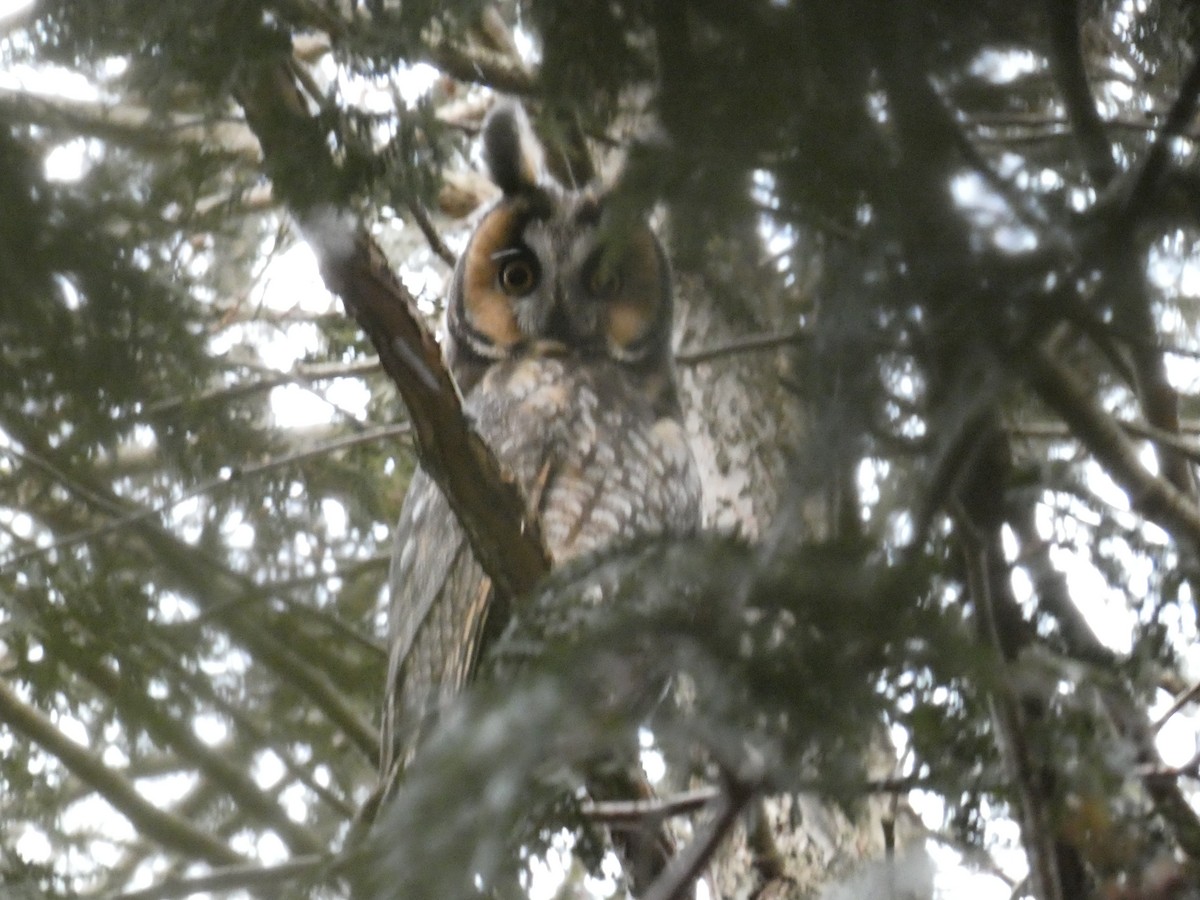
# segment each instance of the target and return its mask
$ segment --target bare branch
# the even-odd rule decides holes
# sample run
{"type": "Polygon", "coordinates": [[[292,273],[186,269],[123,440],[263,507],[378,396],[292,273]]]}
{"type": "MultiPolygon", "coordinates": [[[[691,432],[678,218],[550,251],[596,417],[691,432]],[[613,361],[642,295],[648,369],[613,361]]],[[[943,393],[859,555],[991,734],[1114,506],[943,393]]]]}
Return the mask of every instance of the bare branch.
{"type": "Polygon", "coordinates": [[[1151,724],[1150,728],[1153,733],[1157,733],[1169,720],[1186,706],[1196,701],[1200,696],[1200,682],[1197,682],[1175,699],[1169,709],[1162,714],[1156,721],[1151,724]]]}
{"type": "Polygon", "coordinates": [[[407,205],[415,223],[424,235],[432,251],[447,265],[452,268],[456,265],[457,258],[453,251],[445,244],[433,223],[426,208],[420,203],[415,201],[410,201],[407,205]]]}
{"type": "Polygon", "coordinates": [[[684,900],[691,896],[692,887],[732,829],[740,813],[755,795],[755,791],[747,786],[731,782],[721,792],[718,798],[709,805],[713,807],[713,817],[704,827],[694,841],[680,853],[644,895],[644,900],[684,900]]]}
{"type": "Polygon", "coordinates": [[[721,344],[694,348],[685,348],[675,354],[675,362],[679,365],[691,366],[723,357],[744,353],[774,350],[783,347],[794,346],[804,341],[807,336],[803,331],[751,335],[726,342],[721,344]]]}
{"type": "Polygon", "coordinates": [[[694,790],[663,798],[614,801],[598,801],[588,800],[581,804],[581,814],[587,818],[607,826],[643,825],[648,821],[655,821],[696,812],[715,800],[721,794],[717,789],[709,787],[694,790]]]}
{"type": "Polygon", "coordinates": [[[284,61],[250,72],[237,93],[250,123],[261,141],[266,162],[281,194],[287,198],[317,256],[327,287],[342,298],[378,350],[381,363],[397,386],[408,408],[423,465],[445,494],[467,535],[477,558],[503,598],[524,594],[549,568],[537,523],[515,484],[502,471],[488,447],[468,425],[463,415],[460,393],[442,359],[439,346],[420,315],[413,298],[392,271],[381,250],[367,234],[312,197],[313,171],[332,173],[334,164],[284,61]],[[298,146],[312,157],[302,168],[295,161],[298,146]]]}

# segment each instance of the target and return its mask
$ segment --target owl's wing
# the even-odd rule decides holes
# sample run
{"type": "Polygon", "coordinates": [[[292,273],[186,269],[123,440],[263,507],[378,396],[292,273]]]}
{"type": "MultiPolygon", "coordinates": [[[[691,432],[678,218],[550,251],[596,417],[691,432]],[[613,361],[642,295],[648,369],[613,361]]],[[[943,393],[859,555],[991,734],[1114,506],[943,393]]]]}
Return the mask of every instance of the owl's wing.
{"type": "Polygon", "coordinates": [[[412,480],[397,527],[390,579],[389,659],[383,727],[382,770],[386,779],[407,764],[438,710],[460,692],[471,671],[492,592],[491,583],[472,555],[468,540],[439,487],[419,468],[412,480]]]}

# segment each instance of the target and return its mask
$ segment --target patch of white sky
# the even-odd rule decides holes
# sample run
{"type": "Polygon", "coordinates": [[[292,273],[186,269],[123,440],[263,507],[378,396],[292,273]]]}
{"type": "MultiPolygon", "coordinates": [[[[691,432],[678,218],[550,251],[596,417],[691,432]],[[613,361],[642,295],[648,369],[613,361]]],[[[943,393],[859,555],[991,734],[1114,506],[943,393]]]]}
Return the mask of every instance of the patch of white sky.
{"type": "MultiPolygon", "coordinates": [[[[1151,247],[1147,265],[1147,274],[1152,287],[1164,297],[1174,297],[1194,303],[1200,298],[1200,256],[1197,252],[1200,235],[1180,231],[1164,238],[1151,247]]],[[[1168,380],[1178,390],[1189,394],[1200,392],[1200,367],[1197,363],[1200,347],[1195,331],[1195,325],[1189,322],[1178,304],[1171,302],[1156,303],[1156,313],[1164,335],[1164,343],[1175,352],[1166,352],[1164,359],[1168,380]]]]}

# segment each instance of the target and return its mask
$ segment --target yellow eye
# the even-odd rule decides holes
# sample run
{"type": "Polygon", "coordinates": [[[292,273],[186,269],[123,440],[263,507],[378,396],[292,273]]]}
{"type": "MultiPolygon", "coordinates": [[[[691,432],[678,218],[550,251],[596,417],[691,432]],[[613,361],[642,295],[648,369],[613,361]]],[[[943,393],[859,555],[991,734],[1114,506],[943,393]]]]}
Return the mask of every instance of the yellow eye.
{"type": "Polygon", "coordinates": [[[621,282],[620,273],[611,267],[600,263],[592,267],[587,276],[586,283],[587,289],[594,297],[607,298],[616,294],[621,289],[621,282]]]}
{"type": "Polygon", "coordinates": [[[533,261],[526,257],[520,256],[505,260],[501,265],[499,272],[499,283],[502,290],[506,293],[513,296],[521,296],[529,293],[536,287],[538,279],[537,269],[533,261]]]}

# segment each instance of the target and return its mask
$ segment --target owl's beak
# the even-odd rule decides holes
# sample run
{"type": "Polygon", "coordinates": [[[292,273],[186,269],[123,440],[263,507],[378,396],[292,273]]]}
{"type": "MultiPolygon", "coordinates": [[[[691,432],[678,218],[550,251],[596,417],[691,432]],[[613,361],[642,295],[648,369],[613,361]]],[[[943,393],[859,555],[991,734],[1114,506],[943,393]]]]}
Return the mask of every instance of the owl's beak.
{"type": "Polygon", "coordinates": [[[565,345],[573,342],[572,326],[566,311],[564,301],[561,290],[555,290],[552,310],[543,332],[548,340],[560,342],[565,345]]]}
{"type": "Polygon", "coordinates": [[[531,347],[531,354],[535,356],[544,357],[561,357],[569,355],[569,348],[567,344],[562,341],[554,339],[545,338],[534,341],[531,347]]]}

